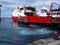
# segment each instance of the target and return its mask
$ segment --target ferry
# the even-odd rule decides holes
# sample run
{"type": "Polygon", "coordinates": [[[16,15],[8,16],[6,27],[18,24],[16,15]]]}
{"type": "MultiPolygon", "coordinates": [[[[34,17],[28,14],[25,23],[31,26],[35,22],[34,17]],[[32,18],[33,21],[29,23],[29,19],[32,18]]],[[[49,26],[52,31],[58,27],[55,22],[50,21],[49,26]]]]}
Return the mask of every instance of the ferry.
{"type": "Polygon", "coordinates": [[[58,24],[60,23],[60,4],[52,3],[51,4],[49,11],[44,5],[43,8],[41,10],[37,10],[35,7],[29,6],[21,7],[17,7],[17,9],[13,10],[12,15],[12,20],[18,23],[22,23],[20,22],[24,23],[29,24],[55,24],[53,25],[58,24]]]}

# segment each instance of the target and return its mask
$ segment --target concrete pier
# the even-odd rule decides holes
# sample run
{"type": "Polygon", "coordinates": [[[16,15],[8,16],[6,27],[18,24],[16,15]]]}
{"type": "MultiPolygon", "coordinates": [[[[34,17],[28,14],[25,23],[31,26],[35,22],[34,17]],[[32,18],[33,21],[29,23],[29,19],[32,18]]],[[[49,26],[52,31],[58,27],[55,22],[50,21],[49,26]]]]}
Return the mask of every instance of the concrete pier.
{"type": "Polygon", "coordinates": [[[27,45],[60,45],[60,37],[59,35],[59,40],[56,40],[52,38],[44,39],[40,39],[36,41],[34,41],[31,43],[27,45]]]}

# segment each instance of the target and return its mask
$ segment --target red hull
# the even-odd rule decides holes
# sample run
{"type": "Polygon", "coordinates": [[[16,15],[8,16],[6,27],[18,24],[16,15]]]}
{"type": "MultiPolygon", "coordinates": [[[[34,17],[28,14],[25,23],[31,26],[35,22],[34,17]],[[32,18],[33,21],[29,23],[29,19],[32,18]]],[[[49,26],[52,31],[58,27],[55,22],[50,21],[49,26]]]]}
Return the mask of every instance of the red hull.
{"type": "MultiPolygon", "coordinates": [[[[51,21],[51,17],[49,16],[45,17],[33,16],[23,16],[20,18],[26,18],[27,19],[27,23],[38,23],[36,24],[43,23],[49,23],[50,25],[51,21]]],[[[13,20],[18,23],[18,17],[16,16],[17,17],[12,16],[12,20],[13,20]]]]}
{"type": "Polygon", "coordinates": [[[28,24],[29,22],[38,23],[51,23],[51,17],[45,17],[33,16],[35,17],[31,16],[27,18],[28,20],[28,24]]]}
{"type": "Polygon", "coordinates": [[[12,16],[12,20],[17,23],[18,23],[18,16],[12,16]]]}
{"type": "MultiPolygon", "coordinates": [[[[49,25],[52,26],[57,24],[53,24],[52,21],[52,17],[48,16],[49,17],[45,17],[33,16],[23,16],[20,18],[24,18],[27,19],[27,20],[26,24],[38,24],[49,25]]],[[[16,22],[16,23],[20,23],[20,21],[18,21],[18,16],[12,16],[12,20],[16,22]]],[[[58,23],[60,20],[60,18],[55,18],[55,19],[58,23]]]]}
{"type": "MultiPolygon", "coordinates": [[[[27,23],[52,23],[52,17],[49,16],[45,17],[33,16],[21,16],[21,18],[25,18],[27,21],[27,23]]],[[[12,16],[12,20],[18,23],[18,16],[12,16]]],[[[55,21],[58,22],[60,21],[60,18],[54,18],[55,21]]]]}
{"type": "Polygon", "coordinates": [[[55,21],[60,22],[60,18],[55,18],[55,21]]]}

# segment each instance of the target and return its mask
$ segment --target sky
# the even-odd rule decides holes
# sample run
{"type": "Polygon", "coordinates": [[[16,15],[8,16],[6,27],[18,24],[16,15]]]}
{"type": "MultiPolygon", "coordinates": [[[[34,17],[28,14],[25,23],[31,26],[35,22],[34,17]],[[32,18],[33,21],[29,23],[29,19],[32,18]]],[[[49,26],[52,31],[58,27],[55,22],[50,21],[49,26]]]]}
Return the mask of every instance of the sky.
{"type": "Polygon", "coordinates": [[[45,2],[44,4],[44,0],[0,0],[0,4],[2,5],[1,9],[2,9],[1,17],[11,17],[12,15],[12,10],[16,9],[17,7],[28,6],[33,6],[40,10],[43,6],[45,4],[45,6],[49,9],[50,8],[50,4],[53,2],[58,3],[59,5],[60,1],[60,0],[45,0],[45,2]]]}

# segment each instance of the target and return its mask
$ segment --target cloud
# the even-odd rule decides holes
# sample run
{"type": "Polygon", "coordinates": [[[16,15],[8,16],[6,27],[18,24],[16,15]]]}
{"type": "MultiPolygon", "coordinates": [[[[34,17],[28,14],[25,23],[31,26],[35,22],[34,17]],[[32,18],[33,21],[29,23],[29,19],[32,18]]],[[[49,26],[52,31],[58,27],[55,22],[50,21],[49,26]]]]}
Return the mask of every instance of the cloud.
{"type": "MultiPolygon", "coordinates": [[[[44,1],[43,3],[44,0],[43,1],[41,0],[0,0],[0,3],[4,5],[2,6],[5,7],[11,8],[9,7],[14,8],[18,6],[23,6],[27,5],[36,6],[36,7],[40,6],[44,4],[44,1]],[[5,5],[4,3],[5,1],[5,5]]],[[[60,3],[60,0],[46,0],[45,3],[45,5],[49,6],[52,2],[60,3]]]]}
{"type": "MultiPolygon", "coordinates": [[[[11,15],[11,13],[12,11],[10,10],[14,9],[19,6],[27,6],[25,5],[35,6],[37,8],[41,9],[44,4],[44,0],[0,0],[0,4],[2,4],[2,8],[3,14],[9,15],[7,14],[11,15]],[[6,12],[7,12],[7,13],[6,14],[6,12]]],[[[60,3],[60,0],[45,0],[45,4],[47,7],[48,8],[49,8],[51,3],[53,3],[51,2],[60,3]]]]}
{"type": "Polygon", "coordinates": [[[43,0],[38,0],[38,1],[31,4],[33,6],[40,7],[44,5],[47,6],[49,8],[51,4],[51,3],[55,2],[53,3],[58,3],[59,5],[60,1],[60,0],[45,0],[45,4],[44,4],[44,0],[42,1],[43,0]]]}

